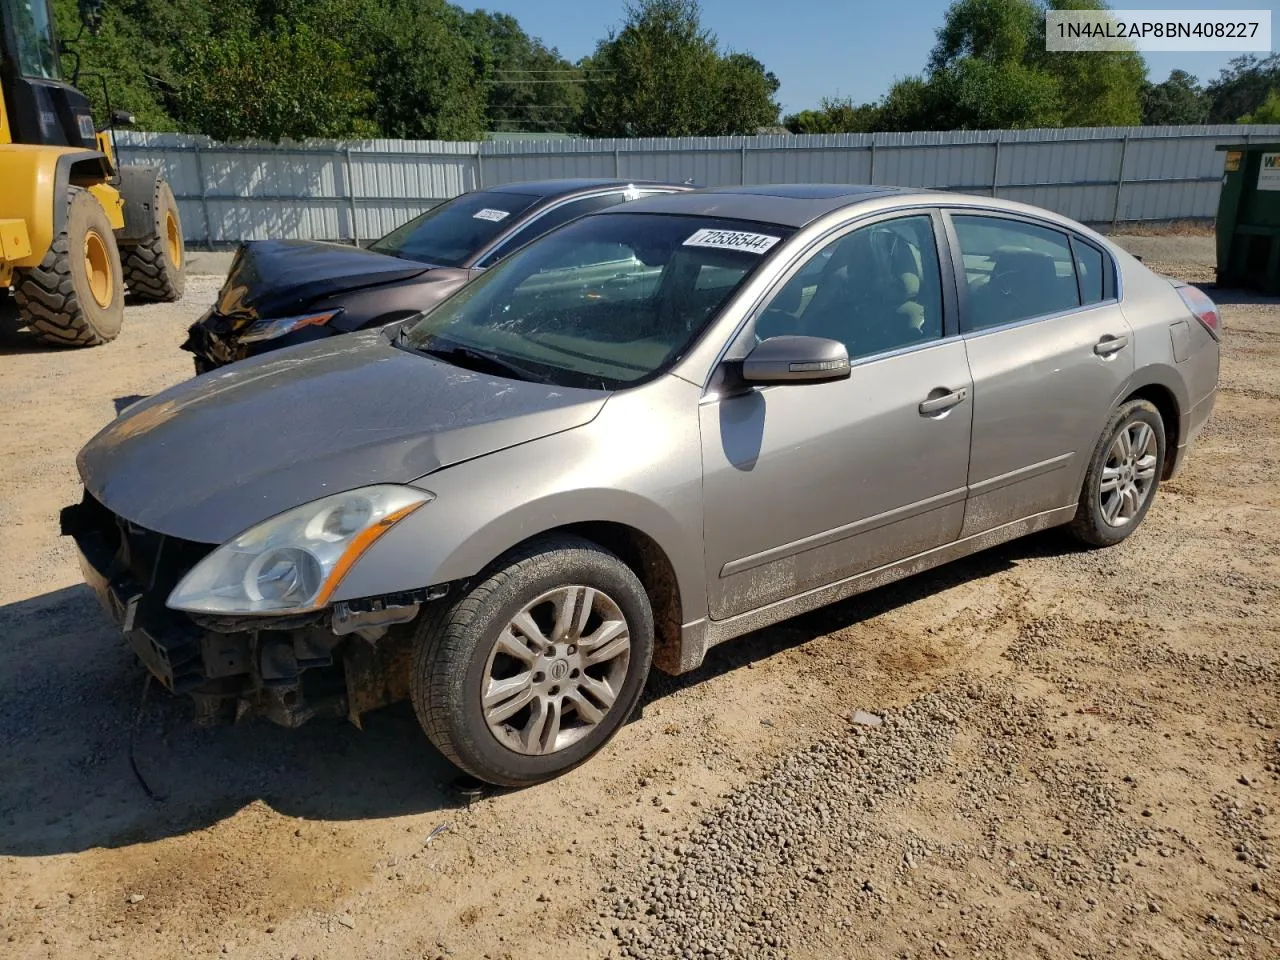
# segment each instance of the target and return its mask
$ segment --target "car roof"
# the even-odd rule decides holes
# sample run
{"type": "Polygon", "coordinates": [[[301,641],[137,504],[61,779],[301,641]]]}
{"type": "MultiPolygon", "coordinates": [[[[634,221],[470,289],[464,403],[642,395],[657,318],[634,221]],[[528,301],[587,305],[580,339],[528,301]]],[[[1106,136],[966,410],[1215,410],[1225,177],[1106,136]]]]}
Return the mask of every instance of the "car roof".
{"type": "Polygon", "coordinates": [[[857,184],[773,184],[719,187],[638,199],[618,208],[597,212],[593,216],[621,213],[665,213],[747,220],[793,227],[800,227],[830,212],[871,200],[896,195],[944,195],[918,188],[857,184]]]}
{"type": "Polygon", "coordinates": [[[635,186],[640,187],[661,187],[686,191],[691,189],[690,185],[660,181],[613,178],[563,178],[506,183],[484,188],[481,192],[518,194],[528,196],[534,196],[544,199],[556,198],[613,187],[635,186]]]}

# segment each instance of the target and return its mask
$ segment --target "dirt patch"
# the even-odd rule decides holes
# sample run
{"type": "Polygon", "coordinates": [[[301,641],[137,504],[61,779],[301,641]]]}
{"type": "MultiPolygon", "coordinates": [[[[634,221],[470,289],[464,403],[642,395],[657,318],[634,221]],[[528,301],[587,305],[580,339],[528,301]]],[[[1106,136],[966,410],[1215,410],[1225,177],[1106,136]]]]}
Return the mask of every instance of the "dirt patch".
{"type": "MultiPolygon", "coordinates": [[[[0,494],[6,541],[0,574],[0,953],[7,958],[223,956],[305,958],[749,957],[1273,957],[1280,955],[1276,809],[1280,806],[1280,411],[1280,304],[1220,297],[1227,332],[1219,404],[1180,477],[1164,487],[1141,532],[1111,551],[1079,551],[1053,532],[1026,539],[718,647],[692,677],[652,679],[642,713],[605,753],[568,777],[532,790],[463,797],[405,708],[375,712],[363,730],[319,722],[291,732],[260,723],[210,732],[191,728],[184,704],[154,696],[138,710],[143,676],[83,587],[70,549],[56,534],[58,508],[78,498],[73,454],[126,401],[187,377],[191,362],[176,346],[219,282],[194,281],[183,304],[131,308],[121,339],[100,349],[66,352],[19,346],[0,353],[0,401],[6,412],[0,494]],[[127,745],[137,721],[135,759],[162,802],[148,799],[131,772],[127,745]],[[878,727],[849,722],[857,708],[883,719],[878,727]]],[[[1169,259],[1212,272],[1178,237],[1169,259]]]]}

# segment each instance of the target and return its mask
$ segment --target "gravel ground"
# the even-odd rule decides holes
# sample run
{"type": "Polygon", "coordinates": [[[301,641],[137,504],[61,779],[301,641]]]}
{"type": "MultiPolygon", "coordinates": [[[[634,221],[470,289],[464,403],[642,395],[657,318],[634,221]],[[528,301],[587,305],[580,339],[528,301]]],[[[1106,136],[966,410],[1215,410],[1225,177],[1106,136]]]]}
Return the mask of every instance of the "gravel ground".
{"type": "MultiPolygon", "coordinates": [[[[183,304],[131,308],[124,334],[113,345],[68,354],[19,342],[0,349],[0,401],[6,409],[0,499],[7,540],[0,570],[0,955],[7,958],[229,956],[274,958],[587,958],[1078,957],[1280,957],[1276,806],[1280,806],[1280,523],[1280,304],[1218,291],[1227,331],[1219,406],[1181,476],[1164,486],[1142,530],[1116,549],[1083,552],[1050,531],[718,647],[693,676],[652,680],[642,711],[607,752],[564,779],[529,791],[462,795],[405,708],[377,712],[363,729],[317,722],[292,732],[261,724],[196,731],[181,703],[154,697],[139,708],[143,677],[83,588],[69,547],[56,536],[56,509],[77,498],[73,452],[124,402],[187,376],[188,358],[175,347],[218,283],[195,279],[183,304]],[[138,768],[157,798],[147,796],[129,765],[130,737],[138,768]]],[[[1143,256],[1160,271],[1208,280],[1202,237],[1143,256]]]]}

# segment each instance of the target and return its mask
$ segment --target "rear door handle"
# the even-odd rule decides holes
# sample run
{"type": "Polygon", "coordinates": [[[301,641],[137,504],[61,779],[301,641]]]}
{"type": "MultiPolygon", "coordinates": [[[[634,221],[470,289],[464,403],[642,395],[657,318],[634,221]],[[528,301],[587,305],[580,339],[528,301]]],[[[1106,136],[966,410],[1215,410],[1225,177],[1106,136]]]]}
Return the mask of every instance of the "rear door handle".
{"type": "Polygon", "coordinates": [[[1093,350],[1096,355],[1105,357],[1116,353],[1123,349],[1128,343],[1128,336],[1114,336],[1108,335],[1103,337],[1094,345],[1093,350]]]}
{"type": "Polygon", "coordinates": [[[932,396],[919,404],[918,408],[921,415],[929,416],[946,411],[967,399],[968,388],[961,388],[938,396],[932,396]]]}

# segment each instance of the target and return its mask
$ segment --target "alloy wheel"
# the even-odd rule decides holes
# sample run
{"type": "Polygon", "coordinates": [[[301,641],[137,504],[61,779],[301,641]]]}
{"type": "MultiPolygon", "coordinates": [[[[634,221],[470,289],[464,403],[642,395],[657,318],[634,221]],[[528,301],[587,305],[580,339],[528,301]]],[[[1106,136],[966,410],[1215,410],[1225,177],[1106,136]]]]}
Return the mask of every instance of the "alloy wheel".
{"type": "Polygon", "coordinates": [[[1099,485],[1099,498],[1102,517],[1111,526],[1124,526],[1132,522],[1139,515],[1155,484],[1158,448],[1155,433],[1150,424],[1135,419],[1120,429],[1108,452],[1099,485]]]}
{"type": "Polygon", "coordinates": [[[498,742],[518,753],[530,755],[552,754],[573,745],[589,734],[612,709],[627,677],[631,651],[631,632],[619,605],[603,591],[580,585],[560,587],[540,595],[517,613],[499,634],[487,658],[481,694],[482,706],[487,726],[498,742]]]}

